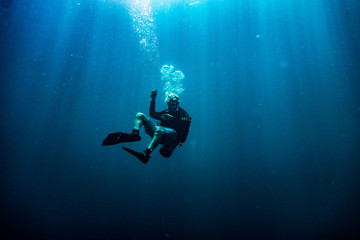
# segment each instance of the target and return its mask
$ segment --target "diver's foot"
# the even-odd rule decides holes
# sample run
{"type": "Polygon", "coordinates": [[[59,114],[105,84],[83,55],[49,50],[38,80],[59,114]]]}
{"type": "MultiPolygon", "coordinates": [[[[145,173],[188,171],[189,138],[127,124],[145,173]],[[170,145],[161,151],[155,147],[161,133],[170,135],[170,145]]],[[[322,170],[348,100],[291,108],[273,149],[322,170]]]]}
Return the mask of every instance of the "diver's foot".
{"type": "Polygon", "coordinates": [[[141,139],[140,135],[139,134],[118,132],[117,133],[113,133],[108,135],[106,139],[104,140],[102,144],[103,146],[108,145],[112,145],[124,142],[131,142],[140,141],[141,139]]]}
{"type": "Polygon", "coordinates": [[[138,152],[128,148],[124,147],[122,147],[124,150],[130,153],[140,160],[142,162],[145,164],[149,161],[150,157],[150,155],[148,155],[144,152],[138,152]]]}

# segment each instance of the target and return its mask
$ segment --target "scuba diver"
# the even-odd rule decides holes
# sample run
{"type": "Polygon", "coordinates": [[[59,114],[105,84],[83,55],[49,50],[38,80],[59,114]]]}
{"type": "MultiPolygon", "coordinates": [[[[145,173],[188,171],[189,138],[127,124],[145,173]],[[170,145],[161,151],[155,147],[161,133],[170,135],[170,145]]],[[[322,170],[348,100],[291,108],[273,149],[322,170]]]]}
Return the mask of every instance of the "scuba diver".
{"type": "Polygon", "coordinates": [[[133,142],[142,140],[139,134],[140,127],[144,124],[145,131],[152,139],[148,147],[141,153],[125,147],[122,148],[136,157],[145,164],[149,161],[151,152],[160,144],[164,145],[160,150],[160,154],[166,158],[170,157],[177,146],[178,145],[185,142],[188,134],[191,121],[191,118],[187,112],[178,106],[180,102],[179,100],[179,96],[175,94],[169,94],[166,99],[168,109],[158,112],[155,111],[155,101],[157,94],[157,90],[153,90],[151,93],[151,100],[149,112],[151,117],[158,120],[157,126],[148,119],[145,114],[141,113],[142,112],[137,113],[135,118],[132,133],[128,133],[118,132],[109,134],[102,144],[103,146],[116,144],[124,142],[133,142]]]}

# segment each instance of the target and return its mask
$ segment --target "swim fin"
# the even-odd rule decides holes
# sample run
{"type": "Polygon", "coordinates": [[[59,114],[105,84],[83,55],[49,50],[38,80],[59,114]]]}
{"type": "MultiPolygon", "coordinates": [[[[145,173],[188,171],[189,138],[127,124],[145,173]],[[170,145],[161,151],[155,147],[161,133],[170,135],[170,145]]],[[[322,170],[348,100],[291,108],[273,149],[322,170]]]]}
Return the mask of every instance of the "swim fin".
{"type": "Polygon", "coordinates": [[[112,133],[107,136],[103,141],[102,146],[112,145],[124,142],[129,142],[140,141],[141,139],[141,137],[137,134],[126,133],[120,132],[115,132],[117,133],[112,133]]]}
{"type": "Polygon", "coordinates": [[[128,148],[124,147],[122,147],[123,149],[133,155],[137,158],[142,162],[145,164],[149,161],[150,157],[150,156],[147,155],[143,152],[138,152],[128,148]]]}

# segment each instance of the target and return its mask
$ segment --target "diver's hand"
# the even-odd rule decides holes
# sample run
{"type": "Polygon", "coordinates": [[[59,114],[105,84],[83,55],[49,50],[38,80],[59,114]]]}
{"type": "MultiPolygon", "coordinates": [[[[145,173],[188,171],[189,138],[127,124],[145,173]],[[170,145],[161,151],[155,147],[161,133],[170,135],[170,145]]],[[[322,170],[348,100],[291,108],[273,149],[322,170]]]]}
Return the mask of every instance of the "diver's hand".
{"type": "Polygon", "coordinates": [[[153,90],[151,93],[151,99],[154,100],[156,99],[157,94],[157,90],[153,90]]]}
{"type": "Polygon", "coordinates": [[[172,120],[174,117],[172,115],[168,114],[163,114],[161,117],[161,119],[166,120],[172,120]]]}

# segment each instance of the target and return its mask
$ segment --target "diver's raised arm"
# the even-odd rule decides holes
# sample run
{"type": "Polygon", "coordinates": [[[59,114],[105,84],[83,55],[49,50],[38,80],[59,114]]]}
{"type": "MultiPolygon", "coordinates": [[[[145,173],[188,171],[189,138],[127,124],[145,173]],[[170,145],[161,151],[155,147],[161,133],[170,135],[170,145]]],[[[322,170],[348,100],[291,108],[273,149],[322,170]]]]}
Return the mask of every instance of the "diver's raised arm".
{"type": "Polygon", "coordinates": [[[150,96],[151,96],[152,101],[155,101],[157,94],[157,90],[156,89],[152,91],[150,96]]]}
{"type": "Polygon", "coordinates": [[[155,119],[160,120],[160,116],[161,118],[162,113],[158,112],[155,111],[155,101],[157,94],[157,90],[153,90],[151,93],[151,99],[149,113],[151,117],[155,119]]]}

